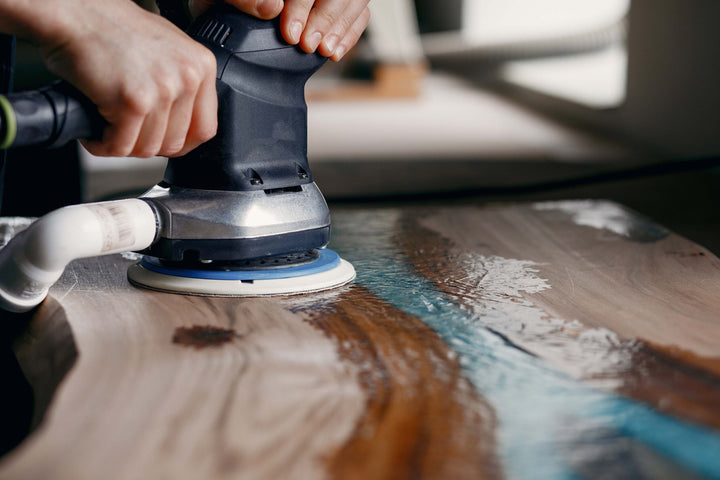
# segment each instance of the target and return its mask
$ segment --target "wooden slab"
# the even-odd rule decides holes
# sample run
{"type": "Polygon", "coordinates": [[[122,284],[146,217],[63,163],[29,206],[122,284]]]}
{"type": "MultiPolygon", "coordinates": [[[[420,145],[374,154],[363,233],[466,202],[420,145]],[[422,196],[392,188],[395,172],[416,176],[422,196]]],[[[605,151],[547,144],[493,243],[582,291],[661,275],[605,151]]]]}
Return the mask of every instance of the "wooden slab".
{"type": "Polygon", "coordinates": [[[29,319],[7,316],[2,321],[28,322],[13,344],[17,358],[35,392],[37,428],[22,444],[0,461],[0,478],[580,478],[720,478],[720,261],[708,251],[615,204],[589,201],[489,206],[334,209],[333,247],[356,266],[358,278],[354,285],[327,293],[283,298],[241,299],[181,296],[135,289],[126,282],[124,271],[135,260],[131,255],[102,257],[73,263],[47,300],[29,319]]]}

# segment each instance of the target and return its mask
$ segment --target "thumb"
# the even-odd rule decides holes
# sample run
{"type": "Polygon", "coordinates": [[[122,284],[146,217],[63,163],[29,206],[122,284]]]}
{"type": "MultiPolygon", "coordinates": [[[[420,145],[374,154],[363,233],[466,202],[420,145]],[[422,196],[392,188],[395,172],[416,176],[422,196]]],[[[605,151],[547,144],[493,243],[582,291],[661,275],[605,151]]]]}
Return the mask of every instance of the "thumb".
{"type": "MultiPolygon", "coordinates": [[[[234,6],[244,12],[263,19],[270,19],[276,17],[281,11],[283,7],[283,0],[226,0],[226,3],[234,6]]],[[[191,14],[195,17],[201,14],[205,11],[212,5],[223,0],[189,0],[188,7],[191,14]]]]}

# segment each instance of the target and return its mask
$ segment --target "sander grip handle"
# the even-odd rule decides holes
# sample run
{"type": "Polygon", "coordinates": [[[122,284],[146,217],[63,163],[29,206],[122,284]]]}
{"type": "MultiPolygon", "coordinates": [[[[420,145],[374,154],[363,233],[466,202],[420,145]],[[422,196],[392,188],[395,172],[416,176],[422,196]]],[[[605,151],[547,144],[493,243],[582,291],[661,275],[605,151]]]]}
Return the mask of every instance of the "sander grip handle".
{"type": "Polygon", "coordinates": [[[307,156],[307,107],[305,99],[305,83],[328,60],[317,53],[305,53],[299,46],[287,44],[281,33],[279,19],[262,20],[246,14],[227,4],[218,4],[196,19],[188,29],[189,36],[214,52],[218,66],[216,84],[218,99],[218,128],[216,136],[184,156],[169,159],[163,181],[165,185],[201,190],[286,192],[301,189],[301,185],[313,183],[307,156]]]}
{"type": "Polygon", "coordinates": [[[100,139],[107,123],[99,113],[96,106],[79,91],[67,83],[61,81],[37,90],[14,93],[6,96],[0,96],[0,149],[12,148],[28,146],[59,147],[74,139],[100,139]]]}

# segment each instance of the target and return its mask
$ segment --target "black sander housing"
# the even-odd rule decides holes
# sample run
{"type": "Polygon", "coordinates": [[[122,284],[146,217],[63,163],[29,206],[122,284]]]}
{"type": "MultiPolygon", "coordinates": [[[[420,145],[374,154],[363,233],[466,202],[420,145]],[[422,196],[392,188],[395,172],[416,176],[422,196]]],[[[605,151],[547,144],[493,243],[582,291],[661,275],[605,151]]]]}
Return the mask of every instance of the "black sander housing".
{"type": "Polygon", "coordinates": [[[324,246],[329,242],[330,216],[325,200],[313,181],[307,157],[307,110],[304,93],[306,81],[327,59],[317,54],[308,54],[286,43],[281,36],[277,20],[265,21],[240,13],[231,7],[224,6],[213,9],[193,22],[187,32],[214,53],[217,60],[218,132],[215,137],[183,157],[170,159],[162,182],[144,195],[156,208],[161,222],[159,239],[147,253],[152,256],[178,262],[232,261],[307,251],[324,246]]]}
{"type": "MultiPolygon", "coordinates": [[[[183,157],[169,159],[163,180],[141,197],[155,209],[159,224],[157,240],[144,253],[171,265],[197,269],[230,268],[243,262],[286,256],[288,264],[308,256],[307,252],[327,246],[330,233],[330,216],[326,202],[313,180],[307,157],[307,110],[304,93],[306,80],[327,60],[318,54],[308,54],[282,40],[278,20],[261,20],[224,5],[214,7],[191,24],[187,34],[213,51],[217,61],[218,131],[214,138],[183,157]]],[[[58,145],[71,139],[97,137],[105,126],[95,107],[79,93],[63,82],[40,91],[19,93],[0,98],[0,139],[4,148],[31,144],[58,145]]]]}

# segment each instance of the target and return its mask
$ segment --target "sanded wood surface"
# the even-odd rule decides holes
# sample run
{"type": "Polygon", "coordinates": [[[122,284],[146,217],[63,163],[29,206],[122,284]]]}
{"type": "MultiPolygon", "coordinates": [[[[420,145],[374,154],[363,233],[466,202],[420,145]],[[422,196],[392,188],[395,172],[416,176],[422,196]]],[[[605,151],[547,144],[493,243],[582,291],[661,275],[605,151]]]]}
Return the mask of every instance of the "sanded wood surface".
{"type": "Polygon", "coordinates": [[[5,315],[4,321],[29,322],[13,343],[17,358],[36,394],[35,430],[20,446],[0,460],[0,478],[701,478],[720,478],[720,259],[706,250],[613,203],[584,201],[490,206],[334,209],[333,247],[356,266],[359,279],[352,285],[330,292],[295,297],[243,299],[182,296],[136,289],[126,282],[124,270],[137,259],[116,255],[74,262],[44,304],[28,320],[5,315]]]}

